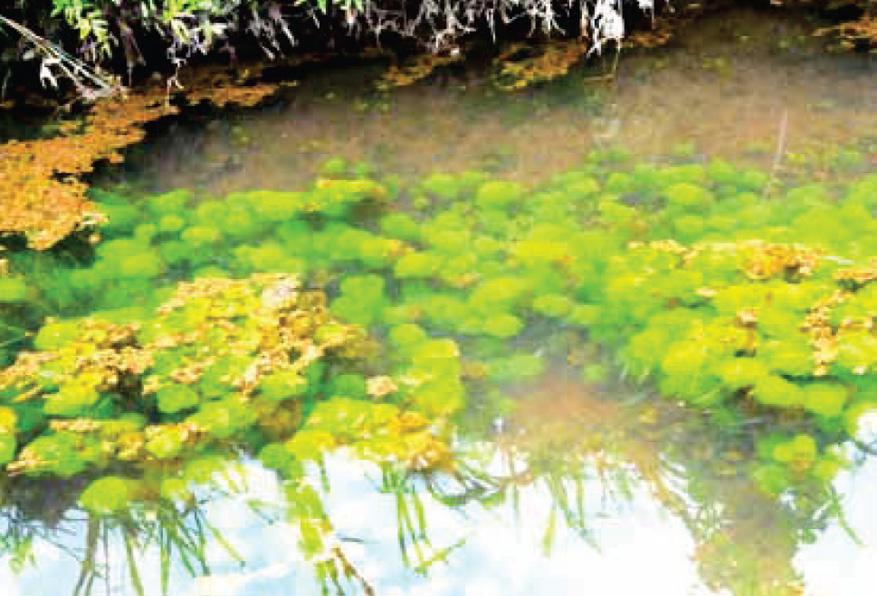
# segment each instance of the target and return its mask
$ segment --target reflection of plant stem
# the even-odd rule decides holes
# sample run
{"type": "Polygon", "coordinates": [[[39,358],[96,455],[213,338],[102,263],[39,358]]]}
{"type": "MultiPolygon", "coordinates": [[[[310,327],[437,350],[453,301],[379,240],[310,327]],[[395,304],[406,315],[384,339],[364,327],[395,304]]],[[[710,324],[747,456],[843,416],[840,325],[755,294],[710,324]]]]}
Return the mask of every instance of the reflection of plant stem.
{"type": "Polygon", "coordinates": [[[201,519],[202,514],[196,509],[192,511],[195,525],[193,537],[192,532],[181,519],[175,517],[168,520],[168,527],[172,530],[171,535],[173,542],[177,545],[182,563],[192,575],[210,575],[210,569],[204,556],[205,544],[201,519]],[[200,567],[197,571],[189,556],[192,555],[200,567]]]}
{"type": "Polygon", "coordinates": [[[87,525],[86,546],[86,550],[85,555],[81,562],[80,574],[73,591],[74,596],[86,595],[90,593],[92,588],[95,576],[95,568],[94,564],[99,537],[100,523],[99,519],[95,516],[89,516],[87,525]]]}
{"type": "Polygon", "coordinates": [[[109,529],[108,524],[103,524],[102,531],[102,545],[104,553],[104,570],[106,571],[104,574],[105,590],[106,594],[110,594],[110,576],[109,572],[110,566],[109,529]]]}
{"type": "Polygon", "coordinates": [[[10,339],[0,343],[0,349],[19,343],[27,339],[27,335],[23,335],[23,336],[15,338],[10,339]]]}
{"type": "Polygon", "coordinates": [[[221,533],[217,528],[205,520],[205,526],[216,541],[233,559],[243,566],[245,563],[245,559],[231,544],[221,533]]]}
{"type": "Polygon", "coordinates": [[[832,488],[830,491],[829,504],[827,513],[828,517],[835,519],[840,527],[855,544],[860,547],[864,547],[865,543],[850,525],[845,515],[841,501],[836,491],[832,488]]]}
{"type": "Polygon", "coordinates": [[[432,565],[438,562],[446,562],[448,557],[451,553],[464,545],[466,540],[465,538],[461,538],[461,539],[447,547],[440,549],[433,554],[433,556],[427,559],[420,565],[414,568],[415,572],[421,574],[425,574],[432,565]]]}
{"type": "Polygon", "coordinates": [[[160,568],[160,583],[162,596],[168,596],[169,580],[171,561],[172,541],[169,533],[161,527],[158,538],[159,544],[160,568]]]}
{"type": "Polygon", "coordinates": [[[789,116],[788,109],[784,109],[781,117],[778,134],[776,149],[771,169],[770,178],[765,188],[765,195],[770,196],[776,186],[783,156],[785,152],[789,116]]]}
{"type": "Polygon", "coordinates": [[[134,530],[131,528],[123,528],[124,542],[129,572],[133,587],[138,596],[145,596],[145,592],[141,581],[137,566],[137,562],[134,556],[134,530]]]}
{"type": "Polygon", "coordinates": [[[868,455],[877,456],[877,448],[873,444],[869,444],[859,440],[855,439],[853,442],[857,448],[868,455]]]}
{"type": "Polygon", "coordinates": [[[359,573],[346,556],[341,548],[336,546],[332,548],[332,552],[333,556],[340,564],[343,572],[346,577],[356,580],[360,585],[363,591],[366,596],[374,596],[375,590],[365,578],[359,573]]]}

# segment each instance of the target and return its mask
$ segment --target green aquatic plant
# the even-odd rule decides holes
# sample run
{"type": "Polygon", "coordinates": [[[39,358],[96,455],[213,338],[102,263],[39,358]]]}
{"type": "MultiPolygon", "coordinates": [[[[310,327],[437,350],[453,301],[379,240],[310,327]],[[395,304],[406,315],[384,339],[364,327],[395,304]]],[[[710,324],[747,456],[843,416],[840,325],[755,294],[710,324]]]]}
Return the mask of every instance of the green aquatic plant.
{"type": "MultiPolygon", "coordinates": [[[[135,201],[108,192],[96,197],[110,216],[101,242],[76,254],[10,252],[5,307],[34,333],[9,349],[18,359],[0,374],[0,457],[9,479],[85,479],[79,502],[98,516],[124,512],[126,503],[190,500],[194,484],[207,481],[223,460],[251,453],[285,479],[304,543],[328,579],[344,572],[343,558],[329,556],[331,525],[303,471],[337,448],[389,467],[393,475],[460,473],[460,463],[451,447],[455,415],[465,408],[511,410],[508,389],[535,380],[564,358],[590,383],[608,384],[614,371],[705,416],[736,443],[750,482],[769,498],[822,492],[845,462],[842,443],[861,439],[877,412],[877,340],[874,336],[877,180],[873,175],[838,185],[770,185],[771,199],[763,197],[769,176],[722,162],[629,166],[622,152],[608,151],[534,189],[475,173],[435,174],[407,189],[366,177],[344,163],[330,164],[311,188],[293,192],[251,191],[208,200],[181,190],[135,201]]],[[[560,482],[551,486],[559,497],[574,489],[560,482]]],[[[571,506],[558,511],[580,525],[571,506]]]]}
{"type": "Polygon", "coordinates": [[[80,502],[85,509],[97,514],[109,514],[125,510],[129,505],[129,483],[126,479],[115,476],[106,476],[92,482],[83,492],[80,496],[80,502]]]}
{"type": "MultiPolygon", "coordinates": [[[[19,359],[1,378],[16,381],[0,395],[0,455],[11,487],[62,480],[71,483],[75,501],[95,519],[126,527],[143,512],[189,507],[228,461],[252,455],[282,478],[289,521],[299,530],[300,546],[326,586],[359,579],[340,547],[318,483],[324,456],[335,449],[381,465],[382,489],[398,501],[401,552],[415,569],[442,555],[426,541],[415,484],[435,485],[468,472],[468,463],[451,437],[470,432],[479,440],[492,417],[516,413],[515,396],[566,359],[587,383],[611,387],[615,372],[704,416],[690,416],[712,429],[695,454],[673,454],[674,445],[694,445],[687,428],[660,450],[649,443],[620,455],[615,425],[600,436],[520,451],[530,467],[510,473],[503,483],[544,482],[557,506],[546,523],[545,548],[561,519],[588,539],[589,519],[582,503],[583,457],[623,495],[639,475],[698,536],[698,561],[712,586],[746,590],[746,576],[795,583],[790,560],[796,544],[831,516],[830,482],[848,462],[843,442],[865,438],[875,416],[875,296],[874,176],[835,184],[771,184],[769,200],[763,194],[768,175],[722,162],[674,165],[630,165],[622,153],[606,152],[534,189],[479,174],[437,174],[402,190],[339,163],[329,165],[312,187],[294,192],[254,191],[207,199],[182,190],[140,200],[108,193],[95,197],[111,209],[101,243],[32,257],[10,250],[8,278],[24,287],[20,300],[3,302],[7,322],[21,321],[33,335],[8,349],[19,359]],[[754,501],[777,528],[775,542],[741,546],[737,528],[747,528],[745,505],[754,501]],[[685,467],[686,499],[660,477],[663,459],[685,467]],[[743,488],[749,502],[724,495],[710,468],[743,488]],[[466,407],[487,421],[476,430],[455,424],[454,416],[466,407]],[[635,462],[636,474],[615,472],[615,459],[635,462]]],[[[497,499],[495,484],[470,490],[497,499]]]]}
{"type": "Polygon", "coordinates": [[[302,290],[296,277],[284,274],[263,274],[244,279],[208,278],[181,284],[154,313],[116,323],[117,312],[95,313],[85,319],[50,321],[35,337],[36,352],[23,352],[0,376],[0,455],[9,476],[69,478],[82,475],[95,478],[79,496],[82,506],[97,514],[116,513],[135,501],[185,496],[188,484],[198,480],[191,468],[209,454],[229,454],[235,449],[274,451],[273,466],[287,471],[322,454],[322,448],[346,444],[372,460],[395,463],[410,469],[430,469],[447,465],[450,457],[439,424],[460,408],[462,395],[456,349],[450,340],[423,340],[421,350],[399,360],[393,377],[349,372],[369,349],[362,329],[332,320],[321,292],[302,290]],[[458,387],[457,394],[440,390],[446,386],[458,387]],[[440,375],[432,365],[442,362],[440,375]]]}
{"type": "MultiPolygon", "coordinates": [[[[725,162],[628,167],[622,151],[591,155],[580,170],[568,172],[535,189],[475,173],[433,174],[409,192],[428,207],[417,214],[390,205],[391,186],[357,175],[344,162],[330,163],[310,189],[293,192],[267,191],[237,192],[222,200],[199,200],[186,191],[174,191],[132,204],[110,193],[98,197],[112,216],[89,264],[57,270],[50,277],[12,278],[16,296],[56,296],[55,314],[70,316],[105,310],[118,323],[139,319],[167,299],[173,283],[201,276],[296,271],[312,284],[329,289],[329,311],[340,320],[369,329],[390,366],[409,366],[412,382],[386,395],[400,407],[403,395],[429,418],[462,408],[461,375],[476,383],[506,383],[532,377],[588,337],[612,350],[623,373],[637,379],[650,378],[662,394],[697,407],[741,417],[760,414],[809,426],[821,452],[856,430],[858,420],[875,409],[870,394],[877,343],[868,326],[875,301],[871,258],[877,251],[871,212],[876,204],[873,175],[834,189],[821,185],[790,186],[784,196],[767,201],[758,196],[770,177],[753,169],[740,170],[725,162]],[[458,353],[428,338],[449,335],[457,338],[458,353]],[[465,367],[443,369],[442,358],[465,360],[465,367]]],[[[177,382],[156,388],[150,402],[160,414],[194,421],[230,438],[249,424],[249,416],[228,399],[224,377],[245,374],[247,363],[226,353],[199,371],[197,390],[177,382]]],[[[43,412],[68,417],[115,408],[120,396],[96,388],[100,380],[83,375],[55,388],[43,412]]],[[[307,374],[266,374],[265,401],[285,402],[284,395],[314,397],[307,374]]],[[[148,443],[153,457],[175,458],[189,439],[179,426],[148,443]]],[[[76,322],[46,325],[32,341],[38,349],[57,349],[51,337],[75,333],[76,322]]],[[[171,374],[180,360],[192,360],[191,349],[177,349],[155,359],[161,375],[171,374]]],[[[185,325],[204,322],[203,304],[171,319],[185,325]]],[[[361,381],[331,389],[340,396],[359,399],[364,395],[361,381]]],[[[596,379],[605,375],[605,367],[586,373],[596,379]]]]}
{"type": "Polygon", "coordinates": [[[22,302],[27,299],[28,289],[26,282],[22,278],[8,277],[0,278],[0,303],[17,303],[22,302]]]}

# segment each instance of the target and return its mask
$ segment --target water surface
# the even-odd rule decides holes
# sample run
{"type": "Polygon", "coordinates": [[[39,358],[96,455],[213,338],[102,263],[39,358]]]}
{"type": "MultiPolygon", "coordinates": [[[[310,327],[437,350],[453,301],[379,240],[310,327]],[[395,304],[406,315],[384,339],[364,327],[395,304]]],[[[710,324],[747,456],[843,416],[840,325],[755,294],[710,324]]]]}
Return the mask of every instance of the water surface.
{"type": "MultiPolygon", "coordinates": [[[[343,593],[458,595],[605,594],[610,595],[759,594],[867,595],[877,583],[877,520],[868,512],[877,495],[877,462],[849,448],[855,464],[835,481],[837,499],[814,503],[805,511],[756,491],[732,437],[717,431],[708,419],[623,382],[602,386],[580,382],[578,368],[560,364],[535,383],[507,388],[515,407],[498,409],[476,398],[461,422],[455,453],[473,474],[468,485],[445,480],[438,491],[416,476],[390,490],[377,467],[340,452],[327,455],[325,469],[309,471],[335,529],[334,541],[365,582],[343,581],[343,593]]],[[[875,170],[877,163],[877,88],[873,60],[865,56],[829,55],[808,36],[813,26],[806,20],[740,10],[716,15],[683,29],[667,48],[625,53],[611,81],[596,81],[612,61],[595,61],[550,84],[510,96],[496,88],[488,71],[458,69],[389,95],[373,89],[381,67],[373,65],[334,67],[310,73],[266,109],[188,119],[136,149],[124,169],[105,172],[98,184],[156,191],[185,187],[216,197],[235,190],[300,188],[309,183],[327,158],[339,156],[409,179],[435,172],[482,169],[532,185],[575,166],[592,150],[623,145],[640,161],[720,157],[790,175],[806,165],[813,176],[829,179],[875,170]]],[[[311,565],[299,549],[297,525],[287,522],[288,501],[276,476],[248,459],[232,473],[227,495],[205,494],[197,513],[215,529],[206,533],[203,567],[196,565],[194,576],[177,558],[171,562],[171,593],[207,596],[320,593],[311,565]]],[[[108,531],[98,553],[85,553],[86,522],[71,511],[69,518],[41,531],[35,541],[35,565],[0,573],[5,595],[58,594],[50,585],[73,585],[82,569],[76,557],[109,570],[92,586],[93,594],[135,594],[120,534],[108,531]]],[[[146,594],[160,594],[161,553],[153,546],[135,561],[146,594]]]]}
{"type": "Polygon", "coordinates": [[[877,139],[877,88],[874,84],[875,64],[870,56],[825,54],[823,43],[810,37],[815,25],[799,18],[745,10],[720,13],[684,27],[667,47],[626,52],[611,80],[603,77],[612,68],[612,59],[594,60],[574,68],[570,75],[549,85],[511,94],[499,90],[489,69],[449,70],[424,83],[385,94],[373,90],[383,67],[326,67],[305,73],[299,86],[287,90],[277,104],[258,114],[247,112],[226,120],[192,123],[147,146],[130,164],[134,181],[146,181],[153,189],[194,187],[216,195],[254,187],[286,189],[304,186],[325,160],[337,156],[372,164],[380,171],[406,176],[484,168],[530,183],[572,168],[593,148],[621,146],[648,160],[674,153],[741,159],[766,167],[774,165],[778,153],[813,153],[830,161],[840,147],[852,142],[866,144],[872,160],[877,139]]]}

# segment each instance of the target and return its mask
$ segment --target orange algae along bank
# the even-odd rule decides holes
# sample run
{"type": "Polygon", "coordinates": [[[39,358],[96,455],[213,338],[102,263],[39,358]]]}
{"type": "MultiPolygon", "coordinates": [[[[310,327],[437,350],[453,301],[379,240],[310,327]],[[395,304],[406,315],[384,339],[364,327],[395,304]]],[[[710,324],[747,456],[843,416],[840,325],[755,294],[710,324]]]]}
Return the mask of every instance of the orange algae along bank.
{"type": "Polygon", "coordinates": [[[161,118],[180,113],[179,107],[170,103],[171,98],[181,94],[185,102],[193,104],[206,101],[218,106],[237,105],[254,106],[277,90],[277,86],[265,83],[251,85],[245,77],[237,80],[224,70],[201,68],[186,72],[172,92],[162,86],[144,86],[130,92],[119,89],[117,95],[100,99],[81,117],[60,121],[57,134],[43,138],[8,141],[0,145],[0,235],[22,235],[30,248],[46,251],[76,231],[91,230],[104,218],[87,196],[89,186],[84,180],[101,161],[119,165],[123,160],[123,150],[145,139],[145,125],[161,118]]]}

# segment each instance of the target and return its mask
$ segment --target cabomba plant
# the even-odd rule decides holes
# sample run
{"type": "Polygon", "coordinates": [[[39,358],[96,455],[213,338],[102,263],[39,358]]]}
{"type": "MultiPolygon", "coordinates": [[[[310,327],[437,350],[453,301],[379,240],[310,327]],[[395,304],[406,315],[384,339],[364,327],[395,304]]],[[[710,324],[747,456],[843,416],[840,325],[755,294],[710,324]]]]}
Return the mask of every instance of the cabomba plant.
{"type": "MultiPolygon", "coordinates": [[[[874,332],[877,175],[855,176],[856,153],[843,153],[844,183],[785,183],[760,170],[713,162],[630,165],[622,151],[594,153],[578,167],[533,188],[478,172],[436,173],[411,183],[371,175],[369,168],[331,159],[310,187],[295,191],[253,190],[216,198],[181,190],[142,197],[104,190],[91,192],[97,209],[107,217],[90,241],[48,251],[10,250],[0,285],[0,313],[8,327],[25,326],[16,342],[6,346],[9,365],[0,374],[0,450],[6,487],[67,480],[91,516],[125,518],[128,512],[185,503],[226,463],[251,456],[279,474],[306,551],[329,578],[345,567],[342,554],[332,555],[331,524],[305,471],[337,447],[379,464],[389,487],[405,487],[407,477],[465,478],[469,472],[454,439],[468,430],[456,415],[464,409],[491,414],[515,408],[505,392],[542,376],[557,361],[575,362],[586,384],[609,383],[614,372],[697,413],[735,450],[738,480],[758,487],[767,503],[782,495],[789,514],[809,520],[846,461],[844,444],[856,440],[867,450],[877,411],[877,339],[874,332]]],[[[724,536],[710,533],[719,548],[724,536]]]]}
{"type": "Polygon", "coordinates": [[[180,285],[153,317],[115,322],[116,316],[96,314],[86,319],[52,322],[42,328],[34,341],[36,351],[24,353],[0,374],[0,453],[8,475],[67,477],[100,474],[82,493],[81,503],[92,511],[110,513],[125,509],[131,500],[187,498],[186,465],[210,453],[232,455],[236,449],[260,451],[273,468],[284,468],[286,460],[308,461],[330,446],[347,445],[378,461],[398,461],[410,469],[429,469],[446,463],[447,448],[437,430],[441,417],[454,412],[458,400],[436,403],[418,398],[434,382],[453,383],[458,370],[455,347],[444,340],[424,340],[397,369],[398,377],[380,376],[364,377],[355,364],[371,350],[360,328],[335,322],[326,310],[321,292],[300,290],[297,279],[283,274],[265,274],[239,280],[204,278],[180,285]],[[439,364],[445,376],[438,378],[439,364]]]}
{"type": "MultiPolygon", "coordinates": [[[[137,346],[149,346],[149,324],[167,326],[154,310],[167,302],[175,284],[267,274],[292,275],[328,293],[331,316],[368,334],[374,343],[374,378],[335,372],[326,397],[345,397],[319,403],[295,430],[282,453],[313,456],[370,430],[352,425],[345,440],[320,424],[339,424],[376,394],[407,396],[399,403],[424,416],[422,425],[444,419],[464,406],[463,374],[474,395],[493,395],[507,384],[539,377],[552,359],[564,357],[589,340],[605,347],[612,363],[588,362],[581,374],[597,383],[614,366],[634,381],[649,381],[661,394],[710,414],[719,426],[753,428],[744,450],[753,462],[752,474],[768,493],[829,481],[844,462],[837,445],[850,438],[864,438],[877,408],[874,390],[877,347],[872,324],[877,180],[872,176],[834,187],[814,184],[792,187],[781,197],[766,173],[721,162],[627,167],[622,154],[609,152],[534,189],[479,173],[435,174],[408,188],[345,171],[345,163],[333,160],[309,190],[235,192],[223,200],[200,199],[182,190],[133,201],[122,195],[97,193],[98,205],[109,219],[91,260],[78,266],[62,265],[54,253],[17,252],[10,255],[11,280],[18,280],[9,299],[65,317],[101,316],[123,326],[138,321],[137,346]]],[[[200,368],[189,347],[156,358],[157,372],[145,373],[136,406],[174,421],[173,457],[186,423],[211,418],[193,407],[244,421],[256,414],[221,410],[239,403],[218,401],[194,385],[211,376],[206,363],[200,368]]],[[[129,401],[92,370],[73,368],[64,384],[31,384],[14,390],[7,398],[25,410],[39,403],[41,416],[79,417],[81,405],[117,419],[129,401]]],[[[53,334],[78,331],[83,324],[62,322],[46,325],[33,340],[40,353],[22,355],[6,375],[38,372],[31,365],[54,351],[53,334]]],[[[6,441],[11,470],[26,470],[33,446],[17,433],[6,441]]],[[[208,303],[186,310],[195,322],[210,316],[208,303]]],[[[8,419],[32,425],[34,419],[17,412],[8,419]]],[[[245,370],[233,368],[225,373],[239,379],[245,370]]]]}

